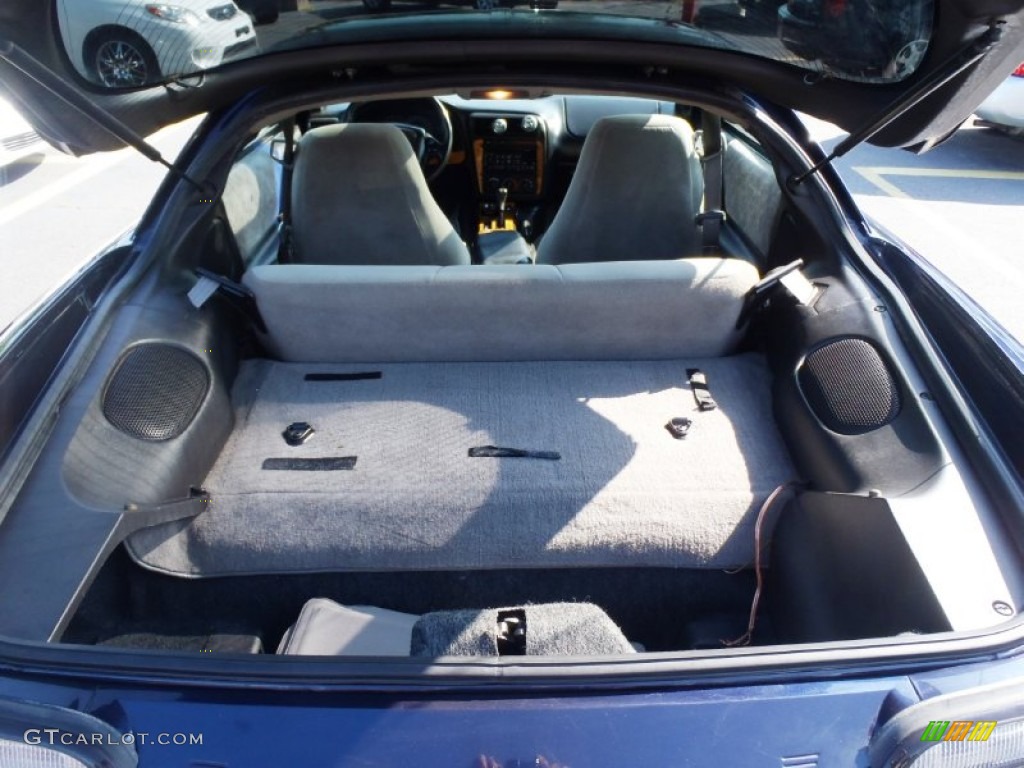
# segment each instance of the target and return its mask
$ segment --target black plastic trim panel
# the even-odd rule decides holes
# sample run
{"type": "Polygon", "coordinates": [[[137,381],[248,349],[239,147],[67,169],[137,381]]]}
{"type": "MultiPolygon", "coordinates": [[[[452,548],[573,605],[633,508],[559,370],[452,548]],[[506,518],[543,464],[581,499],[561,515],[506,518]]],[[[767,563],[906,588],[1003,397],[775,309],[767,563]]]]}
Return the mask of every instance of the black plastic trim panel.
{"type": "Polygon", "coordinates": [[[774,631],[781,642],[807,642],[889,636],[905,633],[927,634],[951,629],[933,592],[884,499],[814,492],[801,494],[781,511],[772,538],[766,597],[774,631]]]}
{"type": "Polygon", "coordinates": [[[904,494],[925,482],[949,460],[899,365],[897,352],[887,341],[883,307],[869,294],[853,292],[844,280],[829,276],[813,279],[825,292],[812,308],[782,303],[762,318],[768,323],[769,361],[775,373],[773,394],[776,420],[802,478],[808,481],[814,490],[860,494],[874,489],[889,497],[904,494]],[[799,373],[808,354],[830,341],[851,338],[865,340],[881,356],[902,402],[897,415],[879,428],[855,434],[840,434],[822,421],[801,385],[799,373]]]}

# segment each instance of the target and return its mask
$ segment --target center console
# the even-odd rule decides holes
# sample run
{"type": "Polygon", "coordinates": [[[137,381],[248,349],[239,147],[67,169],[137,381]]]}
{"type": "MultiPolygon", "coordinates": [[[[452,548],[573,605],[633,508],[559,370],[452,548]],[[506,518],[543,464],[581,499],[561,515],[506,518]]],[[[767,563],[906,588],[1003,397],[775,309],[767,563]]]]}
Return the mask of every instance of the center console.
{"type": "Polygon", "coordinates": [[[531,247],[519,232],[515,230],[498,230],[484,231],[478,235],[477,246],[479,250],[481,263],[485,265],[511,265],[515,264],[526,265],[532,264],[534,259],[534,253],[531,247]]]}
{"type": "Polygon", "coordinates": [[[478,189],[483,198],[493,198],[501,188],[508,189],[508,198],[513,201],[537,199],[543,193],[546,152],[546,133],[543,120],[536,114],[524,114],[475,113],[469,117],[478,189]]]}
{"type": "Polygon", "coordinates": [[[547,156],[547,136],[545,121],[538,114],[471,113],[469,122],[477,187],[480,198],[478,233],[482,235],[497,231],[519,233],[528,240],[532,237],[531,207],[535,208],[544,191],[545,181],[545,163],[547,156]]]}

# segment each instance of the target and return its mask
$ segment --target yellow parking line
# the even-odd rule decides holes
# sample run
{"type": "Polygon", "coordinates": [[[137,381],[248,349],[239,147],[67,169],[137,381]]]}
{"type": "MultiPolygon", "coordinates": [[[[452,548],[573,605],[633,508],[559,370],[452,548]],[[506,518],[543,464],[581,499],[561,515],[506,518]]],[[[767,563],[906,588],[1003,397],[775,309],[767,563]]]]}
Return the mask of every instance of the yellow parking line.
{"type": "Polygon", "coordinates": [[[854,167],[854,170],[871,183],[888,195],[897,198],[910,199],[910,196],[905,193],[896,186],[885,179],[878,171],[880,169],[865,167],[854,167]]]}
{"type": "Polygon", "coordinates": [[[901,167],[873,167],[872,171],[885,176],[908,176],[979,179],[986,180],[1024,180],[1024,172],[992,170],[958,169],[917,168],[901,167]]]}
{"type": "Polygon", "coordinates": [[[1024,181],[1024,172],[993,170],[951,169],[897,167],[853,167],[856,172],[887,194],[893,197],[909,199],[909,196],[884,177],[890,176],[983,180],[1012,181],[1024,181]]]}

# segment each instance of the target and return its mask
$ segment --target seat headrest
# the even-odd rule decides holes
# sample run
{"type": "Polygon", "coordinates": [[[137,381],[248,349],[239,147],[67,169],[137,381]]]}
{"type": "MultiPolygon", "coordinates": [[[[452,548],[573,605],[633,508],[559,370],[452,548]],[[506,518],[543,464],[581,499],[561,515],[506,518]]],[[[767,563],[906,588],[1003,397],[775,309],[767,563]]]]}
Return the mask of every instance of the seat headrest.
{"type": "Polygon", "coordinates": [[[695,148],[693,130],[685,120],[671,115],[622,115],[599,119],[588,133],[577,168],[564,201],[539,247],[538,263],[677,259],[700,254],[700,227],[694,222],[703,198],[703,176],[695,148]]]}
{"type": "Polygon", "coordinates": [[[306,133],[299,142],[293,177],[292,209],[294,261],[311,264],[338,264],[445,265],[470,263],[468,251],[433,198],[412,147],[399,129],[390,124],[339,124],[316,128],[306,133]]]}
{"type": "Polygon", "coordinates": [[[410,172],[419,167],[411,146],[399,129],[391,124],[356,123],[327,125],[312,129],[302,137],[300,145],[304,164],[321,167],[325,164],[334,168],[345,167],[350,177],[365,174],[376,176],[383,171],[392,176],[404,172],[406,163],[411,164],[410,172]]]}

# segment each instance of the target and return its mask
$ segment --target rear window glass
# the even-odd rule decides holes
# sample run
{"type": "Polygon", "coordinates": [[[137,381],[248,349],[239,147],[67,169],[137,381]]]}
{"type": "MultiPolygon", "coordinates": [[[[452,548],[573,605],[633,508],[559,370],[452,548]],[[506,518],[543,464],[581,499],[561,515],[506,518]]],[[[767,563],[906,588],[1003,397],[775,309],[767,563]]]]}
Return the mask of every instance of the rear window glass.
{"type": "Polygon", "coordinates": [[[506,34],[563,35],[583,39],[636,38],[735,50],[778,61],[830,77],[877,82],[899,81],[914,72],[926,51],[933,26],[934,0],[627,0],[454,0],[423,2],[396,0],[179,0],[171,5],[140,0],[55,0],[62,42],[78,73],[95,84],[111,88],[136,87],[191,76],[233,60],[261,56],[278,50],[383,39],[419,39],[462,34],[475,37],[506,34]]]}

